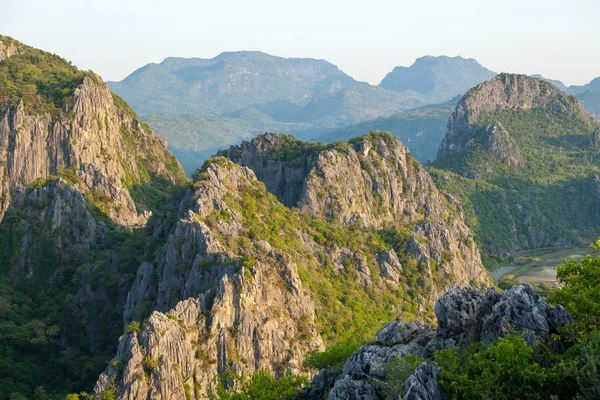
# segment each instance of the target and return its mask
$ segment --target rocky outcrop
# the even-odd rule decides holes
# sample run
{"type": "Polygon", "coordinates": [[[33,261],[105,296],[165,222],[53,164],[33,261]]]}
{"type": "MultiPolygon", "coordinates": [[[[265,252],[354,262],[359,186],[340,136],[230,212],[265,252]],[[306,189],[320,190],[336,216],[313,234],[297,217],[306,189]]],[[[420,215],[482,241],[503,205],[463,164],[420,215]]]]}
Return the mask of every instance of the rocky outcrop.
{"type": "Polygon", "coordinates": [[[115,385],[118,399],[144,399],[148,396],[184,396],[186,389],[198,399],[208,398],[209,393],[214,392],[221,379],[225,388],[234,384],[225,378],[226,372],[244,376],[263,369],[277,376],[287,371],[301,373],[303,360],[308,351],[323,348],[323,341],[315,329],[315,304],[303,287],[293,258],[264,241],[258,241],[248,248],[243,258],[238,255],[226,243],[244,235],[244,228],[240,213],[233,205],[229,196],[240,197],[249,190],[257,190],[259,183],[249,169],[229,164],[223,166],[213,165],[206,170],[206,180],[201,182],[195,193],[189,193],[183,198],[179,213],[179,220],[171,230],[163,251],[154,263],[143,263],[127,299],[125,310],[125,323],[142,318],[147,310],[144,305],[152,304],[150,309],[166,310],[154,311],[138,336],[130,332],[121,338],[117,355],[96,385],[95,393],[103,393],[115,385]],[[230,216],[218,222],[209,219],[217,213],[230,216]],[[148,360],[155,360],[157,367],[148,373],[148,360]],[[140,380],[145,372],[149,378],[140,380]],[[177,304],[167,313],[171,304],[177,304]]]}
{"type": "MultiPolygon", "coordinates": [[[[296,207],[302,193],[304,182],[317,157],[316,152],[303,152],[297,155],[292,160],[279,156],[288,150],[289,142],[298,142],[294,137],[270,133],[265,133],[249,141],[243,141],[239,146],[232,146],[228,149],[217,153],[217,155],[227,157],[239,165],[249,167],[266,186],[268,191],[274,194],[286,207],[296,207]]],[[[315,149],[320,149],[324,146],[315,144],[315,149]]]]}
{"type": "MultiPolygon", "coordinates": [[[[139,336],[129,333],[121,338],[118,354],[98,381],[95,393],[103,393],[114,387],[118,399],[136,399],[178,393],[186,386],[199,388],[194,398],[206,398],[221,380],[226,387],[235,384],[226,378],[228,372],[245,376],[261,369],[276,375],[289,371],[307,374],[301,365],[308,350],[323,348],[323,342],[315,320],[325,305],[312,289],[308,289],[300,278],[299,267],[309,276],[311,267],[319,271],[329,267],[336,274],[349,268],[355,270],[355,278],[366,293],[384,291],[404,285],[404,268],[394,248],[376,253],[339,246],[327,247],[313,239],[313,235],[299,213],[292,213],[271,196],[249,168],[239,166],[224,158],[215,158],[199,173],[194,192],[190,191],[181,199],[175,224],[166,228],[169,236],[154,262],[142,262],[125,304],[124,325],[143,319],[154,310],[139,336]],[[276,213],[284,213],[287,228],[279,230],[276,236],[261,236],[255,224],[268,217],[272,224],[278,224],[276,213]],[[173,349],[179,349],[153,371],[142,385],[134,379],[144,371],[144,359],[156,360],[173,349]],[[192,315],[180,324],[168,315],[192,315]],[[156,332],[180,331],[182,325],[186,333],[159,336],[156,332]],[[294,250],[286,245],[291,239],[294,250]],[[179,360],[176,368],[171,360],[179,360]]],[[[490,282],[482,269],[461,266],[461,271],[447,272],[448,264],[436,271],[433,261],[431,275],[424,274],[423,282],[431,281],[432,291],[444,289],[436,282],[460,281],[463,285],[471,279],[484,286],[490,282]],[[446,276],[441,281],[435,277],[446,276]]],[[[442,242],[450,232],[424,230],[423,234],[436,246],[436,234],[442,242]]],[[[422,241],[415,253],[424,258],[439,256],[422,241]]],[[[423,326],[415,324],[407,326],[406,335],[418,335],[423,326]]],[[[399,354],[413,348],[397,348],[399,354]]]]}
{"type": "MultiPolygon", "coordinates": [[[[507,74],[503,73],[488,81],[480,84],[468,91],[458,104],[454,113],[450,116],[447,132],[439,148],[437,158],[441,159],[452,154],[463,154],[473,142],[473,130],[479,124],[481,115],[491,114],[505,109],[516,110],[543,109],[554,113],[577,114],[585,113],[579,103],[572,97],[568,96],[558,88],[543,80],[524,75],[507,74]]],[[[487,136],[501,134],[500,138],[495,139],[489,138],[491,147],[497,146],[505,142],[506,146],[500,146],[509,149],[508,132],[503,132],[501,126],[491,126],[487,131],[487,136]]]]}
{"type": "MultiPolygon", "coordinates": [[[[296,206],[303,212],[315,218],[322,219],[344,226],[357,226],[365,228],[388,229],[395,226],[413,224],[412,238],[407,245],[408,252],[430,268],[430,276],[441,270],[446,274],[456,274],[457,279],[463,281],[489,282],[471,233],[465,224],[462,210],[458,202],[451,197],[438,191],[428,173],[410,154],[407,148],[398,140],[386,133],[373,132],[369,135],[353,140],[351,145],[340,143],[327,146],[295,140],[285,136],[267,133],[239,146],[235,146],[221,154],[252,169],[272,193],[289,206],[296,206]],[[275,162],[268,158],[269,153],[276,153],[275,162]]],[[[440,294],[432,290],[431,299],[437,298],[440,294]]],[[[397,274],[391,269],[390,277],[397,274]]]]}
{"type": "Polygon", "coordinates": [[[515,141],[511,138],[509,133],[499,121],[497,121],[493,124],[488,124],[485,128],[486,133],[488,136],[488,141],[484,146],[489,149],[499,158],[505,161],[508,165],[516,167],[524,167],[524,162],[519,149],[515,141]]]}
{"type": "Polygon", "coordinates": [[[5,60],[18,52],[18,50],[14,43],[5,39],[4,41],[0,39],[0,62],[1,62],[5,60]]]}
{"type": "Polygon", "coordinates": [[[172,156],[166,150],[166,143],[141,123],[125,104],[116,105],[113,96],[106,85],[96,75],[87,75],[75,91],[72,108],[66,109],[57,116],[49,114],[36,114],[26,110],[26,106],[22,101],[18,104],[8,103],[0,104],[0,157],[6,161],[0,165],[0,195],[3,200],[0,217],[8,207],[12,194],[17,190],[23,190],[37,179],[43,179],[58,175],[71,167],[76,178],[72,183],[83,193],[89,193],[101,202],[106,212],[115,223],[128,227],[137,227],[145,224],[150,214],[138,211],[128,189],[135,184],[141,184],[153,174],[174,181],[180,170],[176,162],[170,172],[165,165],[173,164],[172,156]]]}
{"type": "MultiPolygon", "coordinates": [[[[34,265],[40,263],[33,259],[39,258],[39,243],[47,238],[57,249],[62,250],[75,246],[82,246],[89,251],[90,246],[97,244],[102,240],[108,231],[105,224],[96,220],[90,213],[86,205],[86,201],[82,194],[62,179],[58,179],[47,186],[27,192],[16,192],[13,197],[13,201],[8,213],[16,214],[18,224],[13,224],[12,230],[14,235],[21,238],[20,249],[15,249],[17,253],[15,259],[19,260],[19,272],[15,269],[13,274],[30,277],[37,273],[46,274],[51,271],[34,271],[34,265]]],[[[54,260],[47,260],[48,264],[54,260]]]]}
{"type": "MultiPolygon", "coordinates": [[[[435,307],[439,327],[434,331],[430,328],[421,325],[399,321],[390,322],[378,332],[373,343],[361,347],[347,360],[339,376],[335,379],[327,399],[382,399],[386,385],[386,365],[391,361],[407,354],[411,354],[426,360],[437,350],[460,346],[464,347],[475,342],[490,343],[509,333],[522,335],[529,345],[533,345],[535,340],[550,340],[550,335],[558,332],[558,328],[574,322],[572,316],[560,305],[554,308],[544,301],[531,286],[524,284],[512,288],[501,294],[490,288],[485,294],[468,287],[461,288],[456,286],[440,298],[435,307]]],[[[424,361],[409,377],[404,384],[405,399],[445,399],[444,394],[438,382],[438,372],[435,366],[424,361]]],[[[309,398],[320,398],[329,389],[320,383],[329,371],[324,371],[314,379],[316,386],[309,393],[309,398]]]]}

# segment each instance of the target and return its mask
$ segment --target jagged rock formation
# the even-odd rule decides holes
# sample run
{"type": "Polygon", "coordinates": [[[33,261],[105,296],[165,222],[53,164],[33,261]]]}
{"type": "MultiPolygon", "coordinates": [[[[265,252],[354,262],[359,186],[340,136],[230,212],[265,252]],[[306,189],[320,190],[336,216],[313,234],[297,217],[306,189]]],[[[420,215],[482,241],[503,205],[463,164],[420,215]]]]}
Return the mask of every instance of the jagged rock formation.
{"type": "Polygon", "coordinates": [[[0,155],[7,160],[0,168],[1,194],[3,198],[2,211],[7,210],[12,192],[23,189],[37,179],[50,177],[57,174],[61,169],[76,168],[76,174],[80,179],[78,189],[86,193],[94,190],[106,200],[106,213],[118,224],[129,227],[141,226],[147,221],[149,213],[138,213],[136,206],[127,189],[127,185],[140,183],[151,174],[161,175],[174,181],[178,170],[168,171],[165,166],[169,162],[165,143],[126,110],[118,107],[106,85],[95,76],[87,76],[75,91],[73,108],[57,118],[47,114],[35,115],[27,113],[23,101],[16,105],[4,104],[0,113],[0,155]]]}
{"type": "MultiPolygon", "coordinates": [[[[524,75],[500,74],[496,78],[480,84],[468,91],[458,104],[455,111],[450,117],[448,124],[448,130],[438,150],[438,159],[454,154],[460,154],[466,152],[472,139],[469,135],[474,127],[481,123],[480,117],[506,109],[513,110],[522,110],[541,109],[556,113],[574,114],[583,112],[581,106],[571,97],[566,96],[562,91],[548,82],[524,75]]],[[[487,133],[496,133],[496,126],[494,130],[488,128],[487,133]]],[[[508,135],[507,130],[502,127],[504,136],[508,135]]]]}
{"type": "Polygon", "coordinates": [[[89,378],[96,379],[108,350],[112,352],[121,330],[121,313],[124,306],[127,292],[136,273],[127,270],[134,259],[137,266],[146,256],[142,242],[145,232],[132,230],[146,225],[151,211],[162,207],[174,185],[185,181],[182,169],[166,148],[166,143],[152,132],[121,99],[111,93],[105,83],[94,73],[81,71],[60,57],[30,47],[4,36],[0,36],[0,190],[0,300],[5,306],[1,334],[4,338],[8,326],[26,339],[18,345],[7,339],[0,346],[1,364],[12,366],[0,388],[0,397],[9,397],[12,392],[29,390],[32,397],[31,376],[54,395],[64,395],[67,390],[77,391],[92,386],[89,378]],[[29,377],[19,372],[31,365],[37,366],[29,377]],[[71,363],[75,358],[81,363],[77,368],[71,363]],[[20,352],[11,351],[12,346],[19,346],[20,352]],[[57,378],[46,379],[47,374],[57,378]]]}
{"type": "Polygon", "coordinates": [[[448,273],[470,272],[457,278],[461,280],[472,279],[481,282],[485,279],[478,250],[470,239],[471,233],[464,223],[461,206],[452,197],[438,191],[431,178],[400,141],[387,134],[374,132],[369,135],[352,140],[350,145],[343,144],[323,145],[301,142],[283,135],[265,134],[220,153],[238,163],[250,167],[265,184],[269,190],[288,206],[295,206],[309,215],[345,226],[359,226],[367,228],[385,229],[398,224],[415,224],[411,234],[413,238],[407,245],[408,251],[420,261],[429,265],[429,260],[434,260],[448,273]],[[277,157],[268,157],[274,153],[277,157]]]}
{"type": "MultiPolygon", "coordinates": [[[[313,381],[313,388],[309,393],[309,398],[320,398],[331,388],[327,399],[350,399],[359,398],[367,400],[381,398],[383,387],[376,382],[386,381],[386,364],[397,358],[409,354],[426,359],[431,356],[435,350],[467,345],[479,341],[490,343],[506,334],[510,333],[522,335],[530,346],[537,340],[549,340],[551,334],[558,332],[558,328],[573,322],[571,315],[561,306],[554,308],[548,305],[531,286],[524,284],[513,288],[501,294],[492,289],[485,293],[474,290],[470,287],[460,288],[456,286],[440,298],[435,307],[438,320],[438,327],[435,332],[430,327],[399,321],[391,322],[380,330],[375,337],[375,342],[362,347],[349,358],[338,377],[332,380],[330,371],[322,371],[313,381]],[[326,378],[330,386],[323,383],[326,378]]],[[[444,399],[443,392],[438,383],[438,372],[434,366],[424,361],[405,382],[406,399],[444,399]]]]}
{"type": "MultiPolygon", "coordinates": [[[[276,375],[288,371],[303,373],[302,362],[308,350],[322,348],[323,318],[334,304],[323,304],[321,295],[311,282],[324,279],[323,270],[330,267],[337,281],[348,272],[359,289],[352,296],[365,296],[403,286],[407,267],[400,260],[417,259],[430,268],[423,278],[424,303],[429,302],[433,292],[443,289],[455,281],[489,284],[489,279],[480,264],[476,247],[452,243],[454,225],[424,223],[416,230],[405,253],[398,255],[395,249],[375,249],[360,244],[358,249],[323,243],[317,238],[332,234],[328,225],[316,225],[302,212],[292,212],[270,195],[251,169],[237,165],[224,158],[215,158],[198,174],[195,193],[188,192],[180,203],[176,223],[170,228],[165,246],[154,262],[141,264],[125,306],[124,323],[142,319],[150,310],[155,309],[139,335],[130,331],[121,338],[117,356],[98,381],[95,392],[99,394],[113,390],[119,400],[184,394],[186,385],[195,398],[205,398],[216,389],[220,379],[225,386],[234,384],[223,377],[226,371],[245,376],[262,368],[276,375]],[[149,372],[144,360],[155,360],[156,368],[149,372]],[[271,235],[256,224],[277,227],[271,235]],[[148,377],[142,384],[138,378],[145,372],[148,377]],[[454,251],[453,261],[442,257],[454,251]]],[[[409,168],[406,176],[422,173],[413,183],[415,191],[429,191],[436,196],[430,207],[459,207],[436,192],[425,172],[409,168]]],[[[283,193],[287,193],[284,186],[275,184],[283,193]]],[[[382,214],[391,216],[396,211],[390,210],[382,214]]],[[[347,224],[340,224],[339,229],[346,229],[347,224]]],[[[384,218],[380,226],[389,225],[384,218]]]]}
{"type": "Polygon", "coordinates": [[[589,154],[597,152],[595,134],[600,126],[583,108],[574,96],[569,96],[547,81],[523,75],[502,74],[469,90],[457,105],[448,122],[448,130],[439,148],[437,160],[432,164],[434,177],[439,187],[457,196],[463,205],[470,208],[467,213],[477,216],[477,224],[471,225],[486,252],[503,254],[528,248],[569,245],[577,242],[576,233],[596,228],[599,214],[595,180],[598,170],[596,164],[589,161],[589,154]],[[444,171],[450,171],[461,176],[455,176],[444,171]]]}
{"type": "Polygon", "coordinates": [[[293,259],[263,240],[252,244],[242,259],[227,247],[227,241],[243,236],[244,226],[241,214],[226,199],[230,196],[239,197],[249,190],[257,190],[259,183],[250,170],[232,165],[224,166],[213,165],[206,170],[207,181],[202,182],[194,194],[189,193],[182,202],[177,223],[172,229],[164,251],[154,265],[162,265],[162,272],[156,271],[158,267],[148,263],[142,265],[128,297],[124,317],[126,322],[143,317],[143,303],[154,300],[153,308],[164,310],[176,302],[176,308],[167,314],[154,312],[138,337],[135,332],[126,334],[121,340],[117,356],[97,383],[95,391],[101,394],[117,384],[117,398],[132,399],[150,396],[184,396],[184,391],[193,386],[195,398],[207,398],[209,393],[215,391],[218,380],[227,371],[244,375],[263,369],[275,374],[288,370],[299,373],[304,355],[310,350],[322,348],[323,342],[314,327],[315,305],[303,288],[293,259]],[[147,368],[143,362],[147,357],[158,362],[158,368],[149,373],[149,380],[139,379],[147,368]],[[229,215],[228,219],[213,224],[209,219],[217,213],[229,215]],[[149,277],[159,275],[157,280],[149,277]]]}
{"type": "MultiPolygon", "coordinates": [[[[0,102],[0,157],[5,160],[0,166],[0,195],[2,202],[0,209],[0,218],[9,206],[12,193],[25,188],[37,179],[45,179],[58,174],[63,170],[73,168],[78,182],[72,182],[80,191],[91,194],[102,202],[104,210],[115,223],[128,227],[143,226],[150,215],[142,209],[138,211],[128,189],[135,185],[143,184],[153,176],[158,176],[173,182],[181,176],[181,170],[171,154],[166,151],[166,143],[141,122],[125,103],[112,95],[107,86],[98,76],[91,73],[84,75],[72,94],[56,113],[35,111],[25,100],[9,98],[0,102]]],[[[7,56],[21,53],[25,56],[33,50],[17,42],[5,38],[7,45],[2,45],[7,56]]],[[[42,78],[52,71],[41,71],[42,78]]],[[[21,83],[17,82],[17,90],[23,90],[21,83]]]]}

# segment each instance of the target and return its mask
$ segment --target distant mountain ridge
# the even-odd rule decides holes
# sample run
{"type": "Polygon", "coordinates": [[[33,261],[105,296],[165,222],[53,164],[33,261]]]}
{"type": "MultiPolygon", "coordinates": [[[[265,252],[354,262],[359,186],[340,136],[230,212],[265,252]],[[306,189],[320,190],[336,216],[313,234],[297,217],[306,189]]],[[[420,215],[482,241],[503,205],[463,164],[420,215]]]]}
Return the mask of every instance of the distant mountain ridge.
{"type": "Polygon", "coordinates": [[[399,138],[410,150],[413,156],[422,163],[435,160],[438,148],[445,134],[449,117],[454,110],[459,97],[443,103],[423,106],[402,113],[381,117],[354,125],[333,130],[315,138],[317,142],[330,143],[342,140],[346,141],[357,136],[362,132],[372,130],[386,131],[399,138]]]}
{"type": "Polygon", "coordinates": [[[474,59],[470,58],[439,56],[440,57],[426,56],[417,59],[410,67],[395,67],[381,82],[378,86],[401,92],[411,90],[423,95],[431,103],[438,103],[447,101],[456,96],[464,94],[468,89],[482,82],[493,78],[497,74],[482,66],[474,59]]]}
{"type": "Polygon", "coordinates": [[[413,86],[404,88],[369,85],[355,80],[327,61],[303,58],[282,58],[259,52],[226,52],[211,59],[170,57],[158,64],[149,64],[137,70],[120,82],[108,82],[111,90],[123,97],[159,134],[167,139],[172,150],[190,174],[211,154],[224,147],[267,131],[291,133],[300,138],[312,140],[331,131],[378,118],[393,115],[425,105],[446,101],[457,95],[461,95],[472,86],[495,75],[472,59],[441,57],[424,57],[408,68],[420,80],[413,86]]]}
{"type": "Polygon", "coordinates": [[[282,102],[281,106],[293,107],[305,105],[320,92],[334,93],[345,87],[359,83],[325,60],[274,57],[261,52],[250,52],[244,51],[223,53],[211,59],[169,57],[159,64],[149,64],[137,70],[120,82],[109,82],[111,89],[129,99],[140,114],[151,114],[168,112],[172,114],[200,114],[210,117],[220,116],[259,104],[268,105],[274,102],[282,102]],[[171,104],[164,104],[161,100],[169,100],[171,104]]]}

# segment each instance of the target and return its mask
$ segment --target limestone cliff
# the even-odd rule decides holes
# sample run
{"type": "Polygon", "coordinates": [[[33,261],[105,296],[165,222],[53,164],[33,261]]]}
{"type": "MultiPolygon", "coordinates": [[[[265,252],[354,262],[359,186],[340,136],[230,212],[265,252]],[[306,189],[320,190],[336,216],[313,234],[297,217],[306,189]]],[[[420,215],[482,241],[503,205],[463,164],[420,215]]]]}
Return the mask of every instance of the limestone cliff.
{"type": "Polygon", "coordinates": [[[430,260],[444,269],[446,274],[456,274],[458,279],[465,281],[472,279],[482,283],[487,279],[480,260],[479,252],[465,223],[461,206],[452,197],[437,190],[430,176],[400,141],[385,133],[373,132],[369,135],[350,141],[350,145],[343,144],[323,145],[303,142],[281,135],[265,134],[221,153],[234,161],[251,168],[273,194],[288,206],[295,206],[308,215],[344,226],[357,226],[369,229],[388,229],[393,226],[412,225],[412,238],[407,248],[415,257],[429,265],[430,260]]]}
{"type": "MultiPolygon", "coordinates": [[[[361,337],[378,325],[385,315],[411,315],[421,320],[429,320],[436,295],[456,282],[490,285],[489,277],[482,267],[478,252],[462,219],[460,208],[454,200],[438,192],[427,174],[398,141],[388,142],[388,136],[375,134],[357,146],[367,146],[372,139],[379,148],[364,163],[389,163],[371,178],[367,171],[358,177],[318,172],[317,167],[334,168],[325,161],[338,157],[338,172],[361,164],[359,158],[367,155],[349,147],[342,150],[328,150],[315,157],[310,172],[303,172],[304,181],[298,202],[302,208],[292,210],[279,202],[249,168],[238,165],[223,157],[212,158],[195,176],[194,191],[188,191],[181,201],[172,225],[165,223],[166,242],[153,261],[142,263],[127,299],[123,321],[128,331],[121,339],[116,357],[97,381],[96,394],[114,393],[117,399],[140,399],[149,397],[188,396],[205,399],[221,385],[228,388],[235,384],[229,377],[264,370],[278,376],[287,372],[311,374],[301,366],[307,352],[339,340],[339,336],[351,334],[361,337]],[[378,209],[365,205],[364,218],[372,226],[356,224],[356,220],[331,218],[332,211],[311,206],[309,193],[317,187],[316,177],[319,173],[332,186],[349,188],[348,197],[365,189],[365,196],[375,197],[373,185],[386,185],[386,201],[378,209]],[[143,320],[149,314],[149,320],[136,332],[130,322],[143,320]],[[421,207],[409,204],[419,198],[421,207]],[[345,157],[356,165],[342,163],[345,157]],[[411,290],[410,299],[402,293],[411,290]]],[[[286,186],[271,180],[285,199],[286,186]]],[[[344,203],[324,202],[345,212],[344,203]]],[[[286,180],[285,167],[277,177],[286,180]]]]}
{"type": "MultiPolygon", "coordinates": [[[[181,168],[166,148],[166,143],[141,122],[124,102],[110,92],[107,86],[98,76],[91,73],[83,73],[80,83],[62,100],[57,100],[59,108],[52,112],[43,107],[50,100],[40,100],[40,89],[16,80],[11,81],[13,92],[21,93],[21,97],[0,97],[0,157],[3,161],[0,165],[0,218],[6,212],[15,191],[22,191],[36,180],[50,178],[71,167],[78,178],[74,183],[79,190],[95,198],[103,209],[115,223],[128,227],[144,226],[149,215],[141,204],[136,205],[129,192],[131,187],[145,183],[154,175],[173,182],[182,176],[181,168]]],[[[0,46],[2,52],[12,56],[1,62],[6,64],[1,67],[26,68],[25,60],[34,50],[15,41],[4,39],[9,44],[0,46]]],[[[51,79],[52,70],[40,69],[37,80],[51,79]]],[[[52,93],[52,99],[59,95],[52,93]]]]}
{"type": "MultiPolygon", "coordinates": [[[[315,304],[303,287],[298,274],[296,260],[263,240],[252,242],[246,238],[248,233],[241,211],[234,206],[246,195],[262,189],[251,170],[230,164],[221,166],[214,164],[207,168],[204,180],[198,182],[195,193],[188,193],[181,203],[178,220],[171,230],[166,244],[154,263],[142,264],[128,297],[125,312],[125,323],[144,317],[144,304],[165,312],[154,311],[138,336],[132,331],[121,338],[117,356],[99,380],[95,392],[102,393],[115,386],[118,399],[132,399],[152,397],[184,397],[185,392],[194,393],[195,398],[207,398],[227,372],[244,375],[263,369],[275,374],[291,371],[299,374],[304,356],[309,350],[322,348],[323,342],[315,327],[315,304]],[[148,360],[152,360],[158,366],[148,371],[148,360]],[[219,221],[214,219],[215,215],[227,216],[219,221]],[[143,379],[145,371],[149,379],[143,379]],[[166,312],[175,303],[174,309],[166,312]]],[[[269,201],[263,188],[259,201],[269,201]]]]}
{"type": "Polygon", "coordinates": [[[457,197],[473,217],[469,218],[481,246],[487,252],[504,254],[529,248],[574,244],[597,228],[599,214],[596,177],[600,171],[593,160],[599,151],[596,145],[599,125],[584,109],[574,96],[569,96],[548,82],[524,75],[502,74],[469,90],[459,102],[449,120],[446,135],[439,148],[437,160],[432,165],[437,186],[457,197]],[[453,176],[444,171],[450,171],[462,177],[453,176]]]}

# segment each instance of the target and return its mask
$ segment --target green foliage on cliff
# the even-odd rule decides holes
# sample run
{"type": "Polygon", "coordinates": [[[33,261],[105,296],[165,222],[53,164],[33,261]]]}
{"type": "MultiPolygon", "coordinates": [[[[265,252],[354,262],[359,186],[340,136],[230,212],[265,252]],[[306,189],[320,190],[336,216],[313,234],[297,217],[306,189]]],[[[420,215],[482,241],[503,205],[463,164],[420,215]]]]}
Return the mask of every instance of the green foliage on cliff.
{"type": "Polygon", "coordinates": [[[5,36],[0,35],[0,39],[5,45],[12,44],[16,46],[18,52],[0,63],[0,103],[9,101],[15,105],[22,99],[27,110],[34,113],[57,113],[72,100],[75,88],[82,82],[84,77],[91,73],[81,71],[69,62],[60,57],[25,45],[5,36]]]}
{"type": "MultiPolygon", "coordinates": [[[[483,113],[476,124],[471,127],[469,132],[457,134],[453,141],[459,146],[466,145],[466,151],[446,155],[435,161],[429,170],[438,187],[458,198],[465,209],[467,223],[474,231],[477,240],[485,252],[496,253],[510,252],[514,250],[568,243],[579,243],[590,236],[598,226],[597,219],[589,217],[598,213],[596,175],[600,174],[600,152],[590,144],[590,138],[597,125],[580,107],[569,103],[571,112],[561,111],[554,112],[543,109],[516,110],[508,109],[490,113],[483,113]],[[513,147],[505,147],[500,143],[495,151],[489,147],[490,127],[499,123],[504,127],[513,143],[513,147]],[[520,158],[523,165],[511,165],[506,158],[520,158]]],[[[565,101],[577,101],[567,96],[565,101]]]]}
{"type": "Polygon", "coordinates": [[[288,374],[275,379],[269,372],[261,370],[244,379],[240,377],[233,377],[240,384],[237,390],[225,390],[222,385],[219,386],[216,396],[210,396],[215,400],[290,400],[295,398],[302,393],[304,387],[309,383],[307,377],[288,374]]]}
{"type": "MultiPolygon", "coordinates": [[[[124,296],[135,276],[138,266],[145,256],[151,257],[156,248],[146,231],[115,231],[110,228],[102,240],[88,245],[72,243],[73,232],[63,228],[51,229],[52,213],[47,210],[51,203],[38,201],[34,204],[27,203],[8,212],[0,224],[0,338],[0,399],[10,398],[11,393],[20,393],[27,398],[32,398],[37,387],[42,387],[51,399],[84,389],[91,391],[99,374],[106,366],[123,331],[121,311],[124,296]],[[29,235],[31,239],[29,246],[21,246],[29,235]],[[50,215],[50,221],[42,215],[50,215]]],[[[74,219],[79,231],[87,230],[87,221],[74,219]]],[[[69,170],[58,172],[63,179],[69,177],[69,170]]],[[[40,190],[48,190],[44,185],[40,190]]]]}

